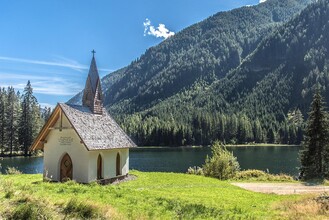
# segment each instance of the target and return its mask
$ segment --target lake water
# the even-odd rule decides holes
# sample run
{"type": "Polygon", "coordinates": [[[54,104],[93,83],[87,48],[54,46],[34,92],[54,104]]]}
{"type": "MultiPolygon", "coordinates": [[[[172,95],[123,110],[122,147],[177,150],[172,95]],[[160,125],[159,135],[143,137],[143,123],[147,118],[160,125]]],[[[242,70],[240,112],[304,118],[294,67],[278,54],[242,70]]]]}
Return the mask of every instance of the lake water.
{"type": "MultiPolygon", "coordinates": [[[[141,148],[130,150],[130,169],[134,169],[142,171],[175,172],[186,172],[189,166],[201,166],[204,162],[206,155],[210,155],[211,151],[209,147],[203,147],[201,148],[141,148]]],[[[298,152],[301,147],[295,146],[256,147],[249,146],[247,147],[228,147],[228,150],[233,151],[234,155],[237,157],[241,167],[241,169],[257,169],[266,171],[267,170],[272,173],[285,173],[297,176],[299,163],[298,158],[298,152]]],[[[0,163],[2,165],[1,172],[5,172],[6,166],[15,167],[25,173],[42,173],[43,167],[43,157],[22,158],[4,158],[0,163]]]]}

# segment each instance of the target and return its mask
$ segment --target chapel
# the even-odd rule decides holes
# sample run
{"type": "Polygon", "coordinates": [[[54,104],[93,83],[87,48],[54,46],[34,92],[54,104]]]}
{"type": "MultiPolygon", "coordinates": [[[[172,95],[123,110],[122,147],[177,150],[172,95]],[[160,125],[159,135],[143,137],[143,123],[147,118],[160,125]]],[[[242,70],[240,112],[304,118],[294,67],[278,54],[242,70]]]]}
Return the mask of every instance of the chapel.
{"type": "Polygon", "coordinates": [[[75,105],[62,103],[58,103],[48,120],[43,127],[30,149],[31,151],[38,150],[43,150],[44,154],[44,171],[43,173],[44,179],[49,179],[53,181],[61,181],[72,180],[82,183],[88,183],[96,181],[103,183],[107,183],[112,182],[117,179],[123,178],[129,174],[129,149],[137,146],[134,143],[109,114],[103,106],[103,97],[100,80],[93,50],[93,55],[82,98],[82,105],[75,105]]]}

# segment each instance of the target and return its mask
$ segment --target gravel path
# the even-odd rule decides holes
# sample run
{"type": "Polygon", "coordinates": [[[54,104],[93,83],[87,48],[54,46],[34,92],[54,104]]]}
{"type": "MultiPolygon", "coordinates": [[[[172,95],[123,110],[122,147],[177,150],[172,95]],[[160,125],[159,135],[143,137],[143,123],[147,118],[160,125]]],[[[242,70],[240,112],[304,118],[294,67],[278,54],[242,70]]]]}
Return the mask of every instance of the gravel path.
{"type": "Polygon", "coordinates": [[[233,185],[249,190],[256,192],[267,193],[272,193],[281,195],[292,194],[316,194],[325,193],[323,192],[329,193],[329,186],[317,185],[306,185],[299,183],[232,183],[233,185]]]}

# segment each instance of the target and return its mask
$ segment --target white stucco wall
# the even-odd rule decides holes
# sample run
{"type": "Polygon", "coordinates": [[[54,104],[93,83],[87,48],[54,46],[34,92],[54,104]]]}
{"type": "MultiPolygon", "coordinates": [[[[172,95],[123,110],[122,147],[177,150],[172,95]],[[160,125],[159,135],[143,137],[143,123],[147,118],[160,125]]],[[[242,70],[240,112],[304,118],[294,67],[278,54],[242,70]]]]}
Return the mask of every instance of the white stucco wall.
{"type": "MultiPolygon", "coordinates": [[[[129,170],[129,149],[114,149],[106,150],[88,151],[84,145],[85,144],[80,143],[80,139],[74,129],[64,129],[61,131],[57,130],[51,130],[46,139],[48,142],[44,144],[44,176],[56,181],[60,181],[60,164],[63,156],[68,153],[71,158],[73,166],[73,180],[84,183],[88,183],[97,180],[97,163],[98,155],[101,154],[103,163],[102,170],[103,171],[102,175],[105,180],[116,176],[116,161],[117,153],[120,153],[121,170],[121,174],[124,175],[128,174],[129,170]]],[[[63,114],[62,125],[64,127],[70,127],[69,121],[63,114]]],[[[59,120],[53,127],[57,127],[61,126],[59,120]]]]}
{"type": "Polygon", "coordinates": [[[121,169],[121,175],[125,175],[129,173],[129,150],[128,148],[126,149],[116,149],[97,151],[89,151],[89,182],[91,182],[97,180],[97,162],[99,153],[102,157],[102,163],[103,161],[102,171],[103,171],[102,175],[104,179],[108,179],[111,178],[116,177],[116,161],[117,153],[121,154],[120,155],[121,169]]]}
{"type": "MultiPolygon", "coordinates": [[[[80,144],[80,139],[74,130],[75,129],[64,129],[61,131],[57,130],[51,130],[47,137],[47,143],[44,144],[44,175],[51,179],[55,181],[60,181],[60,163],[63,156],[68,153],[71,158],[73,166],[73,180],[76,180],[78,182],[87,183],[89,178],[88,177],[88,159],[89,155],[87,150],[85,146],[81,142],[80,144]]],[[[62,122],[64,127],[69,127],[71,126],[66,118],[63,116],[62,122]]],[[[59,121],[58,121],[54,127],[59,127],[59,121]]]]}

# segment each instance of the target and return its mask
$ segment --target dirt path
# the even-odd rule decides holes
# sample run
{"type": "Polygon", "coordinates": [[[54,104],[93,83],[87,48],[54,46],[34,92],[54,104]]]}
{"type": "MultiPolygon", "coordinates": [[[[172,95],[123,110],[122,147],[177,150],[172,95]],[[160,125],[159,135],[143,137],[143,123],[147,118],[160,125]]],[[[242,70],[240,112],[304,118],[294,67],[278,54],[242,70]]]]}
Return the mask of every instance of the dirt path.
{"type": "Polygon", "coordinates": [[[326,192],[329,193],[329,186],[315,185],[306,185],[299,183],[232,183],[233,185],[249,190],[257,192],[266,193],[273,193],[281,195],[290,194],[314,194],[314,193],[318,194],[326,192]]]}

